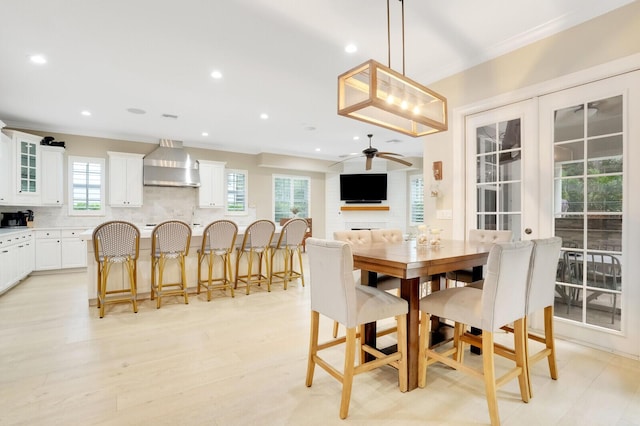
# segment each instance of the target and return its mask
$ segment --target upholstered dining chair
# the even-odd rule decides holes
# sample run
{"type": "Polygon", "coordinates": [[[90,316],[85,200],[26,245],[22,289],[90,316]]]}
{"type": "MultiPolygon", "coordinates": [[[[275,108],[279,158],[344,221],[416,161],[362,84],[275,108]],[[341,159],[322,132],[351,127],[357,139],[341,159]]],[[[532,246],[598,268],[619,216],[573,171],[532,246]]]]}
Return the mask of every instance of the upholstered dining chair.
{"type": "Polygon", "coordinates": [[[303,262],[302,258],[303,244],[308,227],[307,220],[300,218],[295,218],[286,222],[282,228],[277,242],[271,246],[270,253],[270,259],[271,269],[269,286],[272,286],[274,278],[281,279],[283,283],[284,290],[286,290],[289,282],[295,279],[300,279],[302,286],[304,286],[303,262]],[[277,258],[282,255],[283,261],[281,270],[276,270],[277,258]],[[299,270],[294,269],[294,255],[297,260],[299,270]]]}
{"type": "MultiPolygon", "coordinates": [[[[374,238],[374,230],[354,230],[334,231],[333,236],[335,240],[347,242],[352,246],[365,245],[371,245],[374,241],[381,242],[389,242],[402,241],[403,236],[401,231],[396,229],[386,230],[376,230],[374,238]]],[[[386,291],[394,290],[399,297],[401,282],[399,278],[388,276],[389,275],[378,274],[376,288],[386,291]]],[[[335,320],[333,328],[333,337],[336,338],[339,330],[339,323],[335,320]]],[[[354,277],[359,285],[360,283],[360,270],[354,270],[354,277]]],[[[396,328],[390,328],[387,332],[393,332],[396,328]]]]}
{"type": "Polygon", "coordinates": [[[234,283],[232,280],[231,256],[235,248],[235,242],[238,231],[238,227],[233,221],[227,220],[218,220],[209,224],[204,228],[201,247],[198,251],[198,277],[197,294],[199,294],[203,286],[207,291],[207,301],[211,301],[212,290],[219,289],[225,291],[229,289],[232,297],[234,297],[234,283]],[[216,259],[220,259],[220,275],[215,276],[215,267],[216,259]],[[203,277],[202,270],[205,265],[207,272],[206,277],[203,277]]]}
{"type": "Polygon", "coordinates": [[[384,365],[390,365],[398,370],[399,387],[402,392],[407,391],[407,351],[406,318],[408,311],[408,302],[384,291],[368,286],[357,285],[353,278],[353,259],[350,245],[346,242],[310,238],[306,241],[309,264],[311,315],[310,341],[306,381],[307,388],[312,385],[316,365],[322,368],[342,384],[342,392],[339,415],[343,420],[348,414],[354,376],[384,365]],[[364,343],[364,324],[392,317],[396,318],[398,343],[396,352],[386,354],[364,343]],[[319,326],[320,314],[341,323],[346,327],[346,336],[319,344],[319,326]],[[344,369],[340,371],[320,355],[321,351],[345,343],[344,369]],[[374,360],[365,362],[365,352],[374,356],[374,360]],[[356,350],[360,356],[360,363],[355,367],[356,350]],[[356,340],[360,336],[360,345],[356,346],[356,340]]]}
{"type": "MultiPolygon", "coordinates": [[[[557,380],[558,376],[556,363],[555,342],[553,330],[553,323],[556,279],[562,241],[561,237],[551,237],[551,238],[531,240],[534,245],[530,268],[529,282],[527,288],[527,298],[525,322],[524,324],[527,335],[525,342],[529,396],[533,397],[531,379],[531,366],[547,357],[551,379],[557,380]],[[544,337],[534,333],[528,330],[528,315],[544,310],[544,337]],[[530,354],[529,347],[529,339],[544,344],[545,347],[534,354],[530,354]]],[[[499,354],[504,356],[515,361],[515,354],[514,349],[496,344],[499,354]]],[[[484,281],[477,281],[469,286],[482,289],[484,281]]],[[[511,325],[506,325],[501,328],[508,332],[513,332],[511,325]]]]}
{"type": "MultiPolygon", "coordinates": [[[[510,242],[513,237],[513,232],[510,230],[496,230],[474,229],[469,230],[468,242],[487,243],[510,242]]],[[[470,284],[474,281],[473,277],[473,273],[471,269],[464,269],[447,272],[446,275],[446,287],[450,286],[450,281],[460,282],[466,285],[470,284]]]]}
{"type": "Polygon", "coordinates": [[[533,244],[530,240],[521,242],[497,243],[491,248],[487,262],[487,271],[483,289],[468,287],[456,287],[434,292],[420,300],[421,319],[421,329],[419,341],[419,387],[424,388],[426,383],[427,366],[435,362],[440,362],[453,368],[484,380],[487,403],[492,425],[500,425],[496,389],[514,378],[518,378],[521,397],[524,402],[529,402],[529,391],[526,358],[526,338],[525,323],[527,296],[533,244]],[[496,380],[494,361],[495,348],[494,343],[494,333],[509,323],[514,323],[514,340],[515,366],[496,380]],[[453,347],[444,351],[429,347],[428,328],[430,315],[434,315],[455,321],[453,347]],[[464,342],[482,348],[482,372],[465,364],[463,354],[464,342]],[[477,336],[464,332],[468,325],[482,330],[482,336],[477,336]]]}
{"type": "Polygon", "coordinates": [[[182,221],[175,220],[171,220],[160,223],[153,228],[151,236],[151,300],[156,299],[156,307],[160,309],[162,298],[166,296],[183,296],[185,304],[188,304],[187,284],[186,273],[186,258],[188,255],[192,231],[188,224],[182,221]],[[165,269],[168,263],[177,263],[179,270],[179,280],[175,282],[165,283],[165,269]]]}
{"type": "Polygon", "coordinates": [[[249,295],[251,285],[256,285],[260,286],[263,283],[267,284],[268,291],[270,291],[270,261],[269,250],[275,229],[275,223],[269,220],[263,219],[255,221],[249,225],[244,233],[243,240],[237,250],[234,288],[238,288],[238,283],[244,283],[246,288],[246,294],[249,295]],[[247,268],[245,274],[240,274],[240,264],[245,258],[247,268]],[[254,260],[257,260],[257,270],[254,272],[254,260]],[[263,271],[263,262],[265,265],[263,271]]]}
{"type": "Polygon", "coordinates": [[[97,304],[100,311],[100,318],[104,318],[105,304],[128,302],[132,304],[134,313],[137,313],[137,262],[139,251],[140,230],[134,225],[124,221],[110,221],[97,226],[92,235],[95,259],[97,264],[97,304]],[[108,289],[108,280],[111,267],[115,264],[122,264],[126,270],[126,276],[128,280],[128,288],[108,289]]]}

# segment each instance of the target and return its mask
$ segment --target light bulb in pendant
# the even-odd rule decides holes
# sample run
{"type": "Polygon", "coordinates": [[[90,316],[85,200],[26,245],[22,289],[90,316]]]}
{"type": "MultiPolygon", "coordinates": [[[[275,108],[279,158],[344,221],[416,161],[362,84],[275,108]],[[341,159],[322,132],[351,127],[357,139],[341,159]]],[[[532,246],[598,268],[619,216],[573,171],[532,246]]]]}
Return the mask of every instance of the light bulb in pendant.
{"type": "Polygon", "coordinates": [[[404,111],[405,110],[408,108],[408,102],[405,100],[404,99],[401,103],[401,107],[404,111]]]}
{"type": "Polygon", "coordinates": [[[395,99],[394,99],[393,95],[389,94],[386,100],[386,102],[389,104],[393,104],[395,99]]]}
{"type": "Polygon", "coordinates": [[[415,106],[412,111],[413,113],[417,115],[420,114],[420,108],[417,106],[415,106]]]}

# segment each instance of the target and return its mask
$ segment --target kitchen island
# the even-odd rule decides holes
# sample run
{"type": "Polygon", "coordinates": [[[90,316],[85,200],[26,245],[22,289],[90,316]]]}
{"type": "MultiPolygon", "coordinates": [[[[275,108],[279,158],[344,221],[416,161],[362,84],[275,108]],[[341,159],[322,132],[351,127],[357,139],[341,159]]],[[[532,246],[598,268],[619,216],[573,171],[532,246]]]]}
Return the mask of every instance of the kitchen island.
{"type": "MultiPolygon", "coordinates": [[[[151,240],[152,226],[139,227],[140,235],[139,255],[137,263],[137,288],[138,300],[142,300],[150,297],[151,279],[151,240]]],[[[195,293],[197,289],[198,259],[197,251],[201,248],[204,226],[193,226],[188,256],[186,260],[186,269],[188,288],[189,293],[195,293]]],[[[92,238],[94,228],[86,230],[80,234],[80,238],[87,241],[87,290],[89,305],[96,305],[97,301],[96,295],[97,289],[97,269],[92,238]]],[[[126,282],[125,271],[120,265],[114,265],[110,273],[109,288],[114,289],[122,288],[126,282]]],[[[179,281],[179,269],[173,261],[169,263],[165,272],[165,282],[179,281]]],[[[240,246],[247,226],[239,226],[236,242],[236,247],[240,246]]],[[[282,227],[277,226],[272,242],[277,242],[282,227]]],[[[216,262],[216,268],[214,272],[216,276],[221,275],[220,262],[216,262]]],[[[235,254],[231,263],[235,266],[235,254]]],[[[233,267],[233,273],[235,273],[235,267],[233,267]]]]}

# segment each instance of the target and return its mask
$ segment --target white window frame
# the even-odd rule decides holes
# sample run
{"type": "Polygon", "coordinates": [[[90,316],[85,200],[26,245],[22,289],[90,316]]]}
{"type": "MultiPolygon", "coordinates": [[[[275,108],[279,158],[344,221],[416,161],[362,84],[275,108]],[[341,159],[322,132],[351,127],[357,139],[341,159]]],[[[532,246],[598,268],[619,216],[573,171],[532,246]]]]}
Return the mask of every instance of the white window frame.
{"type": "Polygon", "coordinates": [[[225,169],[225,215],[240,216],[248,215],[248,188],[249,184],[248,177],[248,171],[240,169],[225,169]],[[230,173],[233,174],[244,175],[244,180],[245,184],[244,191],[244,210],[229,210],[229,201],[230,189],[228,185],[230,181],[228,177],[230,173]]]}
{"type": "MultiPolygon", "coordinates": [[[[276,179],[286,179],[306,181],[308,186],[308,200],[306,200],[307,206],[307,214],[306,216],[300,213],[299,217],[309,217],[311,214],[311,179],[309,176],[295,175],[284,175],[274,174],[272,178],[272,198],[273,202],[272,211],[272,217],[275,222],[276,220],[276,196],[275,192],[276,188],[276,179]]],[[[290,200],[290,204],[293,205],[293,188],[289,188],[291,189],[290,200]]],[[[291,217],[293,214],[291,211],[291,217]]]]}
{"type": "Polygon", "coordinates": [[[424,223],[424,214],[425,216],[424,207],[425,203],[424,202],[424,176],[421,174],[414,174],[409,176],[409,220],[410,226],[415,226],[420,225],[424,223]],[[414,215],[414,203],[422,202],[422,218],[418,221],[414,215]],[[422,190],[419,195],[414,190],[414,185],[417,180],[422,180],[422,190]]]}
{"type": "Polygon", "coordinates": [[[106,162],[104,158],[75,156],[68,156],[68,212],[69,216],[105,216],[106,202],[105,190],[106,182],[106,162]],[[75,162],[92,163],[99,164],[101,169],[100,183],[100,196],[101,208],[98,210],[74,210],[73,189],[73,166],[75,162]]]}

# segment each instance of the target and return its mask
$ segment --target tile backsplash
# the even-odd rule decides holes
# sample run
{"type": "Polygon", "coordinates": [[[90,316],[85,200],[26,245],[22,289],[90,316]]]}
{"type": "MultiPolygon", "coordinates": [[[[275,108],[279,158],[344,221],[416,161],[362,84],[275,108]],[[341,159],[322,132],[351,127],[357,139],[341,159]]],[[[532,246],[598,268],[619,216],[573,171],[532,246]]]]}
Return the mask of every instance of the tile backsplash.
{"type": "Polygon", "coordinates": [[[106,205],[105,216],[69,216],[67,205],[59,207],[48,207],[6,206],[0,207],[0,212],[12,212],[30,209],[34,211],[34,227],[44,228],[57,227],[83,227],[92,228],[103,222],[111,220],[125,220],[140,226],[147,224],[156,224],[166,220],[175,219],[197,224],[205,225],[215,220],[224,218],[232,220],[241,226],[247,225],[256,219],[255,208],[250,208],[247,215],[241,215],[226,216],[223,208],[205,209],[197,208],[197,188],[157,187],[145,186],[143,194],[143,206],[138,208],[111,207],[106,205]]]}

